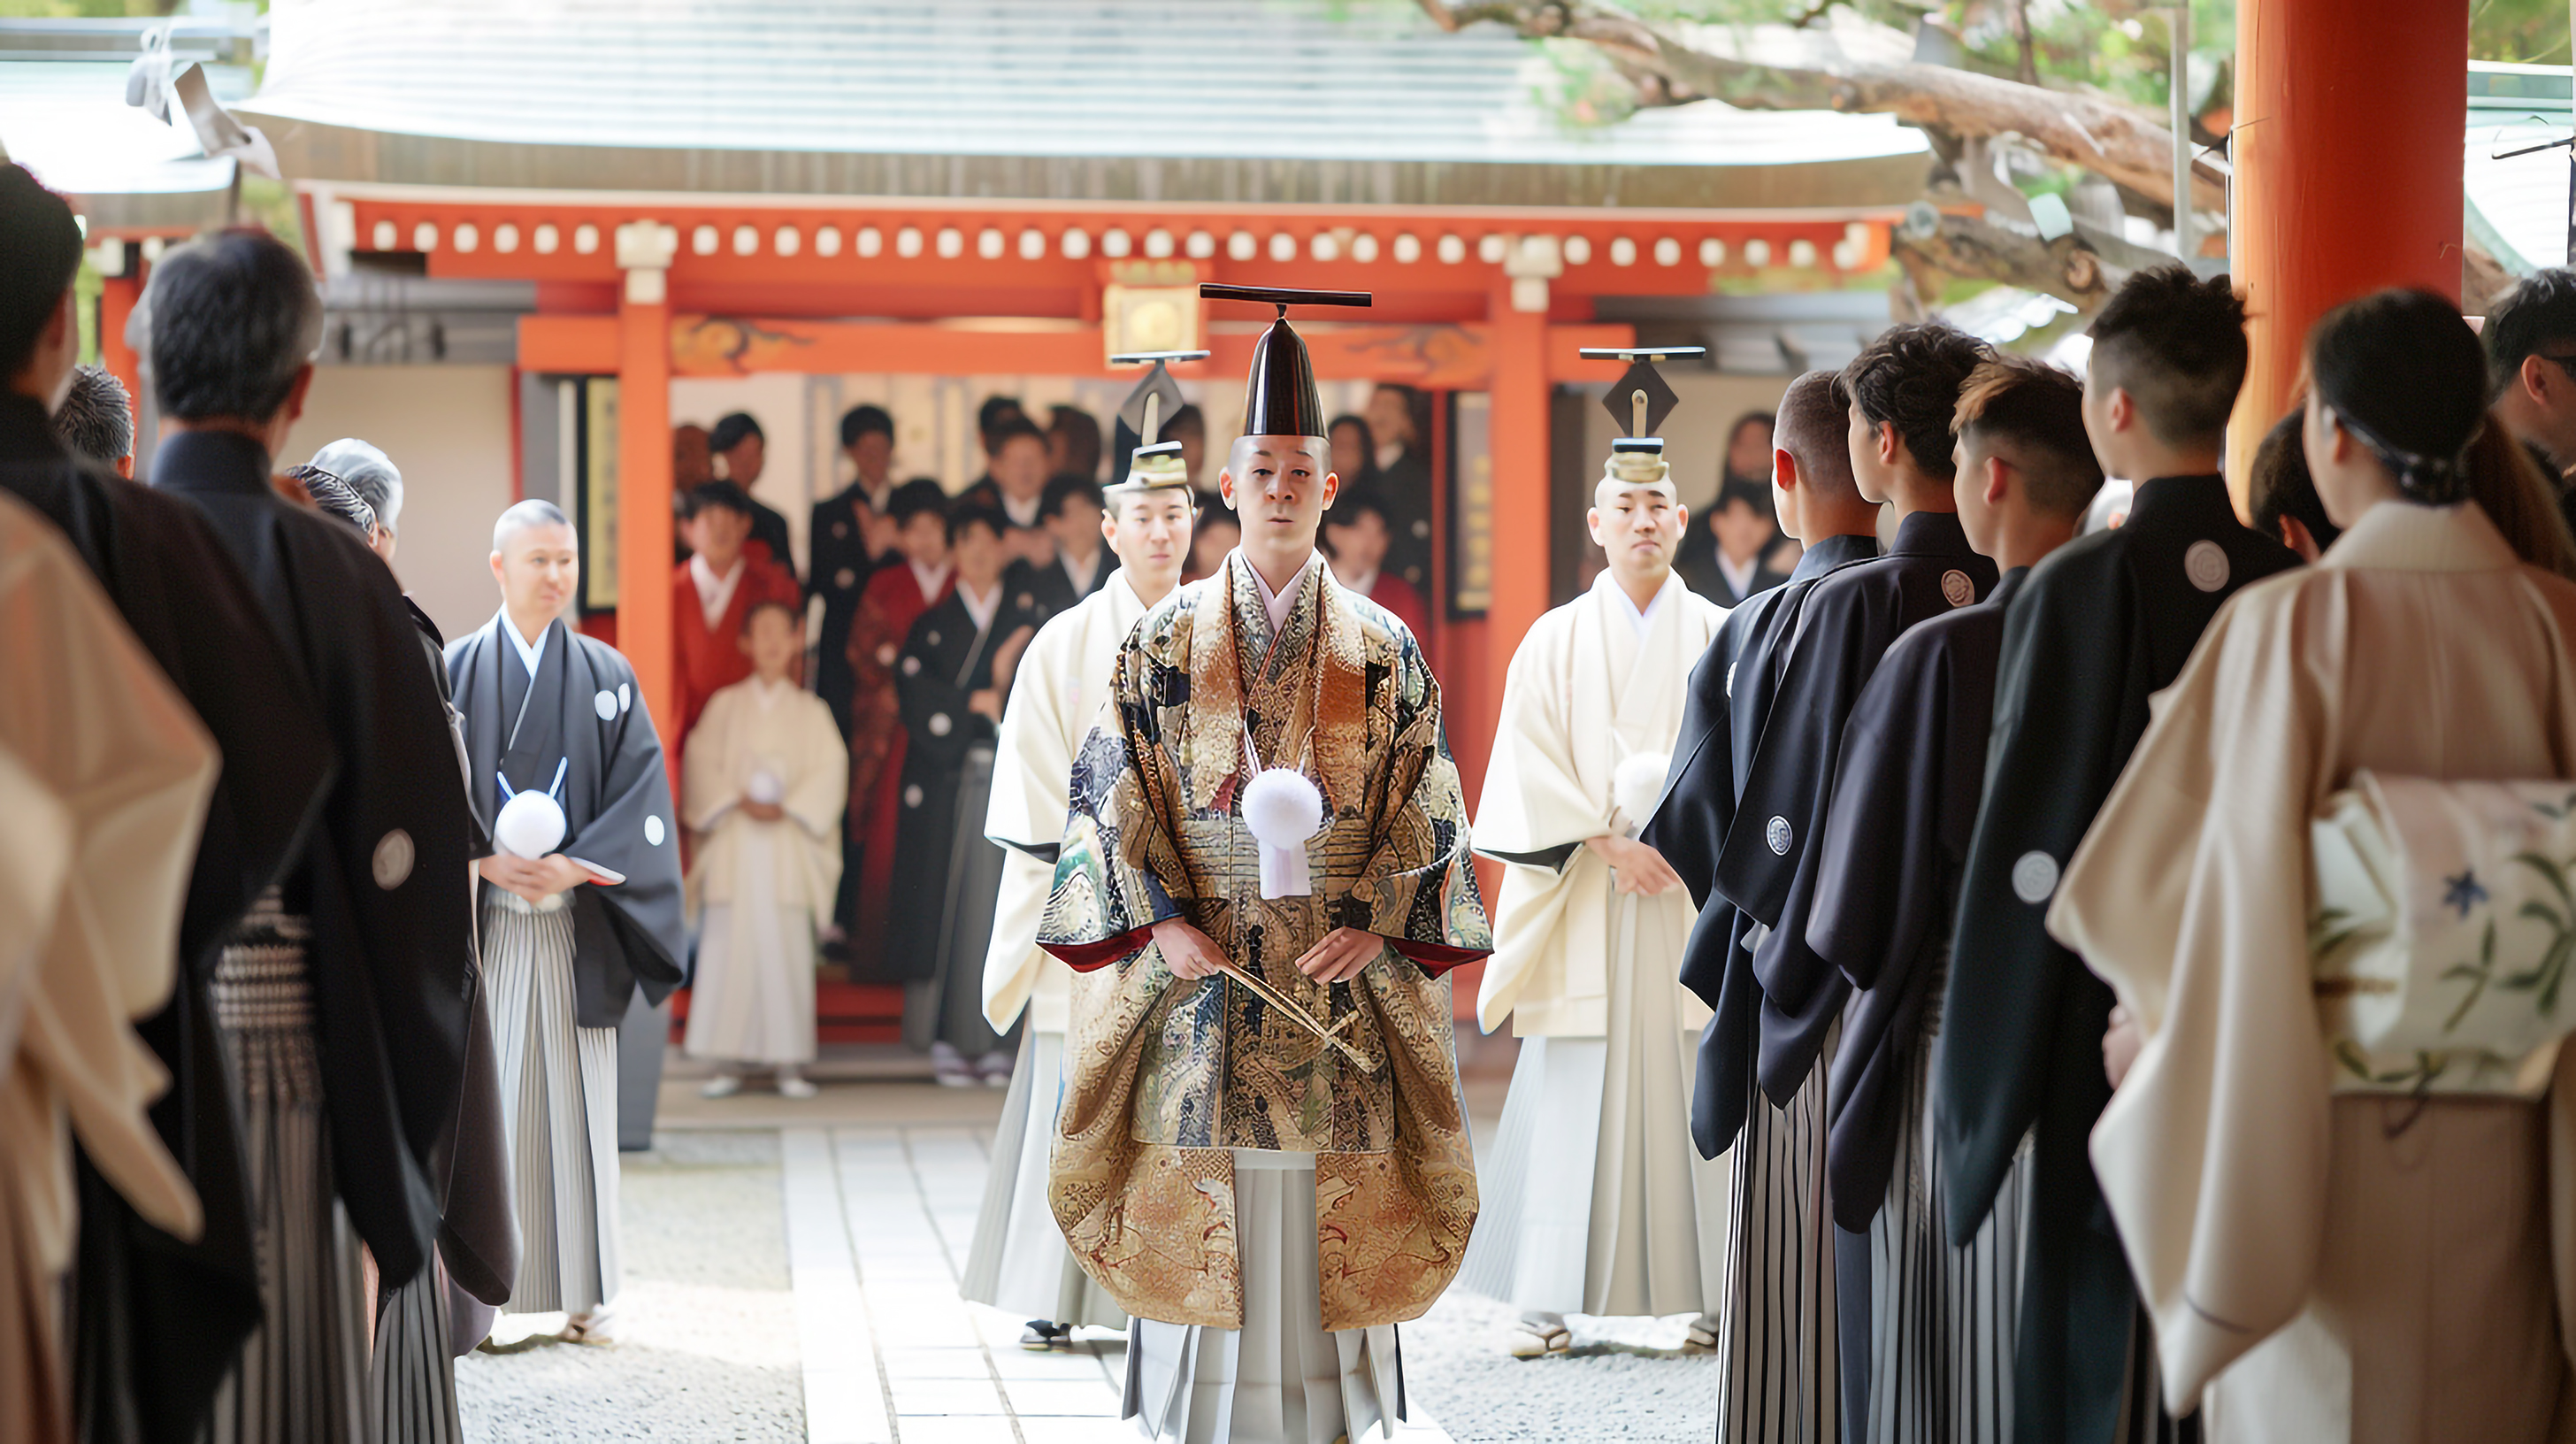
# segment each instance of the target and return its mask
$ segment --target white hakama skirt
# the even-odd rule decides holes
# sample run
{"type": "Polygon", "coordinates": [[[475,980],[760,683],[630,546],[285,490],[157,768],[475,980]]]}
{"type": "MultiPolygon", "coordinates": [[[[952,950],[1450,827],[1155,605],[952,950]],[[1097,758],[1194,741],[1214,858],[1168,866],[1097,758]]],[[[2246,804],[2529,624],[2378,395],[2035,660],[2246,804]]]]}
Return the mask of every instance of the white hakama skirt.
{"type": "Polygon", "coordinates": [[[219,950],[211,999],[242,1134],[243,1162],[253,1210],[258,1284],[265,1316],[217,1391],[206,1437],[213,1444],[350,1444],[375,1438],[368,1402],[368,1339],[361,1243],[336,1194],[308,968],[309,921],[281,910],[278,889],[271,887],[219,950]]]}
{"type": "Polygon", "coordinates": [[[553,895],[541,907],[496,888],[487,890],[483,932],[486,994],[492,1014],[515,1217],[521,1243],[520,1268],[505,1313],[587,1312],[613,1299],[618,1289],[617,1029],[576,1025],[573,917],[564,894],[553,895]]]}
{"type": "Polygon", "coordinates": [[[986,1188],[961,1283],[962,1296],[1036,1321],[1126,1328],[1128,1316],[1077,1264],[1051,1211],[1048,1195],[1049,1165],[1061,1099],[1064,1034],[1026,1028],[990,1157],[986,1188]]]}
{"type": "Polygon", "coordinates": [[[1330,1444],[1346,1434],[1355,1444],[1374,1428],[1391,1438],[1404,1410],[1400,1352],[1395,1325],[1328,1333],[1321,1328],[1314,1165],[1310,1154],[1237,1149],[1234,1154],[1235,1229],[1241,1264],[1244,1327],[1240,1331],[1135,1320],[1131,1329],[1122,1411],[1146,1438],[1173,1444],[1330,1444]]]}
{"type": "MultiPolygon", "coordinates": [[[[1614,936],[1606,1037],[1557,1036],[1523,1038],[1495,1145],[1478,1182],[1483,1208],[1462,1268],[1461,1284],[1526,1311],[1627,1316],[1717,1313],[1724,1290],[1728,1220],[1727,1161],[1700,1161],[1690,1137],[1688,1111],[1696,1038],[1674,1024],[1679,995],[1667,979],[1641,985],[1633,961],[1644,950],[1614,936]]],[[[1613,908],[1614,926],[1630,925],[1638,910],[1625,896],[1613,908]]]]}
{"type": "Polygon", "coordinates": [[[778,906],[774,901],[779,862],[773,823],[736,828],[735,900],[704,905],[683,1047],[691,1058],[773,1066],[809,1063],[816,1057],[816,977],[815,920],[805,906],[778,906]]]}
{"type": "Polygon", "coordinates": [[[2031,1183],[2027,1140],[2011,1165],[1985,1223],[1967,1247],[1950,1246],[1942,1203],[1944,1185],[1928,1099],[1934,1042],[1928,1031],[1909,1069],[1904,1119],[1885,1201],[1868,1229],[1872,1299],[1869,1414],[1863,1440],[1878,1444],[1935,1439],[1968,1444],[2004,1444],[2013,1438],[2015,1359],[2024,1228],[2031,1183]]]}

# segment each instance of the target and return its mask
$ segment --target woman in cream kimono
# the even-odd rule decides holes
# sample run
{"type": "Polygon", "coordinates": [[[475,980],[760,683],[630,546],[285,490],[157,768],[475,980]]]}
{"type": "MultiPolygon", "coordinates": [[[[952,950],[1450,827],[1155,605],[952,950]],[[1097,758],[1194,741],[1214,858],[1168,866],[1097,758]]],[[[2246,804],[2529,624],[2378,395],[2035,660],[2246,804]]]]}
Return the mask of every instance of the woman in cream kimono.
{"type": "Polygon", "coordinates": [[[1695,910],[1672,867],[1632,834],[1653,808],[1681,722],[1686,678],[1727,612],[1692,592],[1671,566],[1687,522],[1660,454],[1623,439],[1597,486],[1588,526],[1609,562],[1588,593],[1542,617],[1523,639],[1507,675],[1502,713],[1474,831],[1478,852],[1507,864],[1496,910],[1496,948],[1478,997],[1478,1024],[1490,1033],[1509,1015],[1522,1042],[1495,1149],[1487,1158],[1479,1190],[1487,1203],[1462,1272],[1466,1285],[1525,1310],[1509,1349],[1524,1358],[1571,1346],[1564,1315],[1696,1315],[1689,1342],[1711,1347],[1724,1277],[1725,1165],[1699,1159],[1689,1137],[1691,1053],[1710,1012],[1676,980],[1695,910]]]}
{"type": "Polygon", "coordinates": [[[145,1220],[180,1239],[194,1239],[203,1223],[199,1198],[145,1113],[170,1077],[132,1028],[163,1005],[175,981],[176,939],[201,826],[216,780],[218,754],[202,726],[128,631],[79,558],[46,521],[10,496],[0,495],[0,623],[14,676],[31,684],[0,687],[0,1439],[48,1444],[71,1438],[74,1422],[62,1349],[62,1274],[71,1265],[77,1228],[72,1141],[145,1220]]]}
{"type": "MultiPolygon", "coordinates": [[[[2203,1406],[2211,1440],[2521,1441],[2548,1438],[2569,1379],[2569,1309],[2576,1304],[2576,1051],[2533,1055],[2521,1076],[2486,1080],[2419,1052],[2384,1070],[2330,1035],[2309,953],[2319,905],[2309,825],[2363,768],[2381,779],[2532,781],[2576,777],[2576,587],[2520,560],[2466,489],[2463,457],[2486,417],[2480,348],[2449,301],[2391,290],[2329,312],[2311,335],[2305,446],[2321,500],[2344,534],[2318,565],[2249,585],[2216,617],[2056,889],[2048,927],[2115,987],[2126,1015],[2104,1046],[2119,1088],[2092,1134],[2091,1154],[2154,1326],[2172,1412],[2203,1406]]],[[[2486,889],[2464,874],[2439,906],[2477,907],[2486,889]]]]}
{"type": "Polygon", "coordinates": [[[684,1045],[690,1056],[718,1060],[724,1070],[702,1090],[713,1098],[737,1092],[744,1065],[774,1066],[781,1095],[809,1099],[816,1091],[799,1069],[815,1057],[815,942],[830,916],[843,861],[837,833],[847,792],[848,753],[824,701],[798,687],[788,671],[803,651],[798,613],[766,601],[746,616],[743,645],[753,658],[755,674],[712,695],[683,763],[684,818],[699,840],[687,883],[702,912],[699,959],[684,1045]]]}

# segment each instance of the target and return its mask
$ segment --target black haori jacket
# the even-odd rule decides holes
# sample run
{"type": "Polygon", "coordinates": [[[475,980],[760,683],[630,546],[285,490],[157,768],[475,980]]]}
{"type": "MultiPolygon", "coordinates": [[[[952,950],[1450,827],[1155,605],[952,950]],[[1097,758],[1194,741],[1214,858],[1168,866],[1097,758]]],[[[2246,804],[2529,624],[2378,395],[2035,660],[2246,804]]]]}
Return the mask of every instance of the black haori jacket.
{"type": "Polygon", "coordinates": [[[584,1028],[618,1026],[638,985],[655,1005],[682,982],[684,949],[678,824],[662,749],[629,663],[616,649],[553,621],[549,626],[532,689],[515,645],[500,633],[499,615],[448,648],[446,656],[456,706],[463,714],[474,810],[489,832],[502,801],[499,777],[506,774],[511,790],[547,791],[564,763],[560,801],[568,823],[561,854],[624,875],[622,884],[583,884],[574,890],[576,1023],[584,1028]]]}
{"type": "Polygon", "coordinates": [[[473,822],[450,779],[455,760],[444,709],[420,657],[418,635],[392,574],[349,527],[284,501],[270,486],[270,459],[256,440],[231,432],[190,431],[163,440],[152,467],[156,489],[196,504],[241,567],[292,670],[318,704],[337,770],[303,854],[284,879],[285,905],[312,920],[308,961],[337,1189],[390,1290],[410,1280],[426,1262],[440,1223],[440,1192],[432,1159],[453,1115],[461,1087],[474,962],[467,877],[473,822]]]}

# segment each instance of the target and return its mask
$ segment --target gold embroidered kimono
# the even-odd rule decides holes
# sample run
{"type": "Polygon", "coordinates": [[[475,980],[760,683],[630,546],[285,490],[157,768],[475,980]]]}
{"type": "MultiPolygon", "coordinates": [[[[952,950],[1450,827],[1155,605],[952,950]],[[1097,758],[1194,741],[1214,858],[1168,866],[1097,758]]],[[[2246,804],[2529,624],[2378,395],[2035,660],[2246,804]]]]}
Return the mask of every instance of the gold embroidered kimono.
{"type": "Polygon", "coordinates": [[[1067,1048],[1067,1083],[1052,1163],[1050,1202],[1077,1260],[1132,1315],[1169,1323],[1242,1328],[1242,1276],[1233,1219],[1234,1148],[1314,1153],[1322,1328],[1333,1332],[1401,1322],[1424,1314],[1457,1271],[1477,1210],[1476,1180],[1456,1071],[1447,969],[1490,952],[1490,930],[1471,867],[1461,783],[1441,730],[1437,683],[1402,624],[1341,587],[1312,559],[1276,642],[1250,565],[1236,552],[1218,576],[1184,588],[1148,614],[1120,653],[1104,717],[1074,763],[1070,817],[1038,942],[1088,976],[1067,1048]],[[1262,899],[1256,842],[1240,817],[1247,723],[1263,766],[1299,766],[1324,794],[1326,826],[1308,845],[1312,896],[1262,899]],[[1195,925],[1235,962],[1330,1025],[1379,1066],[1366,1072],[1223,976],[1177,984],[1151,942],[1150,926],[1173,916],[1195,925]],[[1352,981],[1324,986],[1298,973],[1293,963],[1337,925],[1379,933],[1389,946],[1352,981]]]}

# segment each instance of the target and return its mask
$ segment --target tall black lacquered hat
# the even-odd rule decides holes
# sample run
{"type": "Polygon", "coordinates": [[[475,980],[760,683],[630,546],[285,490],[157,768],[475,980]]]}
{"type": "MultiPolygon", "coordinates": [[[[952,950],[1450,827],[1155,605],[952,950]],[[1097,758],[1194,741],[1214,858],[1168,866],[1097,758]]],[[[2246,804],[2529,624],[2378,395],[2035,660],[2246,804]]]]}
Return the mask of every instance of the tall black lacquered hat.
{"type": "Polygon", "coordinates": [[[1204,350],[1117,354],[1107,359],[1112,366],[1151,364],[1151,370],[1127,396],[1116,413],[1112,456],[1123,459],[1132,456],[1137,449],[1157,443],[1161,431],[1186,404],[1178,383],[1169,373],[1168,364],[1205,360],[1211,353],[1204,350]]]}
{"type": "Polygon", "coordinates": [[[1204,299],[1252,301],[1276,306],[1278,315],[1271,326],[1257,339],[1247,384],[1246,409],[1240,434],[1325,438],[1327,424],[1306,345],[1287,321],[1287,307],[1295,303],[1366,307],[1372,303],[1371,293],[1225,285],[1206,282],[1199,290],[1204,299]]]}

